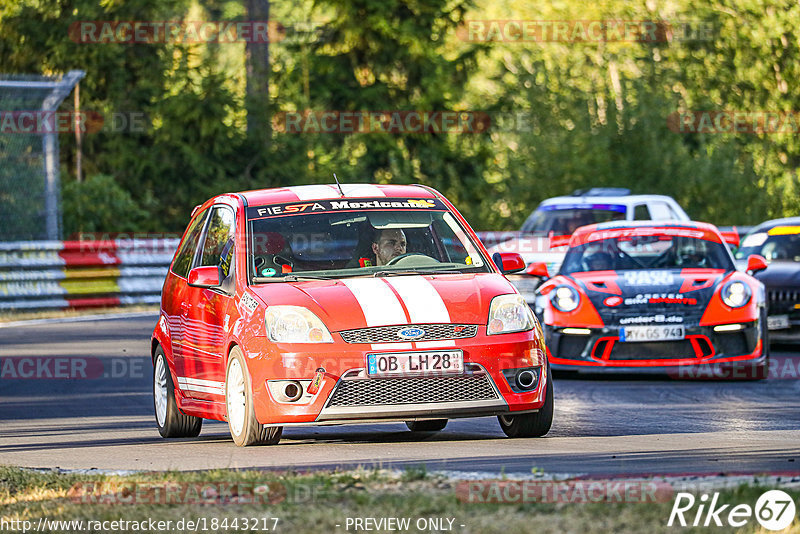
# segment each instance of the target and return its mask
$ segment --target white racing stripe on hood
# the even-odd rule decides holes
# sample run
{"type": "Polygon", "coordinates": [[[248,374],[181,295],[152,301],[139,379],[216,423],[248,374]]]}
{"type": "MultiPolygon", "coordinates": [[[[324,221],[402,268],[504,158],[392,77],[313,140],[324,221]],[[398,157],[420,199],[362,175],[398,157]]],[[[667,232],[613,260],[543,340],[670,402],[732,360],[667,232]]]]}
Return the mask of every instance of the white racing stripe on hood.
{"type": "Polygon", "coordinates": [[[421,276],[406,276],[385,279],[397,292],[402,299],[409,313],[411,323],[415,324],[426,323],[440,323],[445,324],[450,323],[449,313],[442,298],[431,282],[421,276]]]}
{"type": "Polygon", "coordinates": [[[368,327],[407,324],[407,318],[398,299],[389,287],[380,279],[346,279],[342,281],[350,290],[357,300],[364,314],[368,327]]]}

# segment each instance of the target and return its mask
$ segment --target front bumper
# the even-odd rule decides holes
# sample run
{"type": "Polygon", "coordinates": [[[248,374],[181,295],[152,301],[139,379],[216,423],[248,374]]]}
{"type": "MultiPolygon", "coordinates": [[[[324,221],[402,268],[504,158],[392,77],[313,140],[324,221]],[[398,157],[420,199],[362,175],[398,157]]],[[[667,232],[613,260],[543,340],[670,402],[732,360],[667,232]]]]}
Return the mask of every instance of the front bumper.
{"type": "Polygon", "coordinates": [[[433,347],[401,347],[388,343],[374,348],[369,344],[336,342],[332,345],[312,347],[318,352],[292,352],[279,345],[264,346],[262,351],[252,352],[248,364],[253,386],[255,415],[258,421],[267,425],[290,425],[356,423],[382,421],[471,417],[535,411],[543,406],[548,377],[545,352],[538,347],[533,332],[492,336],[483,335],[446,344],[441,350],[459,349],[463,352],[465,373],[456,375],[437,375],[398,377],[370,377],[364,369],[368,353],[429,350],[433,347]],[[273,396],[266,382],[277,380],[296,380],[302,383],[309,382],[319,368],[325,369],[319,391],[313,395],[304,395],[298,402],[281,402],[273,396]],[[541,374],[534,390],[515,393],[501,371],[505,369],[538,367],[541,374]]]}
{"type": "Polygon", "coordinates": [[[713,326],[685,325],[685,338],[681,340],[642,342],[620,342],[620,327],[616,326],[588,329],[589,333],[584,335],[564,333],[563,328],[550,325],[544,326],[547,347],[552,367],[558,370],[607,370],[611,371],[632,370],[645,372],[649,370],[662,371],[687,366],[760,359],[763,353],[760,321],[744,322],[741,330],[726,332],[715,331],[713,326]]]}

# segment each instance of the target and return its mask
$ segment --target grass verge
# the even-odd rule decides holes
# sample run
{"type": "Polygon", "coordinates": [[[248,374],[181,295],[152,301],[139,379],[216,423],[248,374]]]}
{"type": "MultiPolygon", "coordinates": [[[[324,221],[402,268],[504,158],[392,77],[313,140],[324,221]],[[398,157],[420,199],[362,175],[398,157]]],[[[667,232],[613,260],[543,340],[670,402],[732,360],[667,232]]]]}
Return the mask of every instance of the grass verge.
{"type": "MultiPolygon", "coordinates": [[[[681,528],[667,525],[675,496],[662,493],[659,502],[585,502],[568,492],[567,502],[530,502],[503,504],[468,501],[463,490],[467,483],[427,472],[421,467],[401,473],[381,470],[360,470],[306,473],[259,471],[226,471],[137,473],[125,476],[45,472],[0,466],[0,525],[6,531],[71,532],[191,532],[282,532],[291,533],[366,532],[542,533],[695,532],[766,532],[753,517],[742,527],[681,528]],[[54,525],[52,521],[84,521],[80,524],[54,525]],[[388,518],[399,518],[400,522],[388,522],[388,518]],[[111,523],[122,520],[138,524],[111,523]]],[[[701,494],[719,492],[718,503],[730,503],[722,519],[735,504],[755,505],[760,495],[776,487],[762,487],[757,483],[714,490],[695,491],[699,503],[701,494]]],[[[800,496],[800,488],[784,488],[796,504],[800,496]]],[[[785,532],[800,533],[797,517],[785,532]]],[[[691,524],[697,511],[696,505],[686,516],[691,524]]],[[[499,481],[497,487],[521,482],[499,481]]]]}

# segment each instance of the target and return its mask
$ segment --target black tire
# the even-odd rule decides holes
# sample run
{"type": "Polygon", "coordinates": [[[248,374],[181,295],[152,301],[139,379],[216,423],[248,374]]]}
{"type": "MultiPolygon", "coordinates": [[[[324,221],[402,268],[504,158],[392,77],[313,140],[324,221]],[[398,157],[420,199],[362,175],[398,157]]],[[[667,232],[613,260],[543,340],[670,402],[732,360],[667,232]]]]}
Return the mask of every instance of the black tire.
{"type": "Polygon", "coordinates": [[[226,414],[231,435],[235,444],[239,446],[260,445],[272,445],[279,443],[282,433],[283,427],[266,427],[258,422],[254,412],[252,394],[252,385],[243,354],[239,347],[234,347],[229,356],[226,374],[225,392],[226,396],[226,414]]]}
{"type": "Polygon", "coordinates": [[[498,416],[498,420],[502,429],[507,436],[512,438],[533,437],[540,437],[546,435],[552,426],[554,404],[553,399],[553,384],[552,375],[548,369],[546,390],[545,395],[545,403],[538,412],[532,413],[513,415],[502,415],[498,416]]]}
{"type": "Polygon", "coordinates": [[[405,423],[411,432],[437,432],[443,430],[448,423],[448,419],[442,419],[440,420],[409,421],[405,423]]]}
{"type": "Polygon", "coordinates": [[[153,394],[155,417],[159,433],[163,438],[172,438],[195,437],[200,434],[203,418],[186,415],[179,410],[176,403],[174,385],[162,346],[158,346],[155,354],[153,370],[153,394]]]}

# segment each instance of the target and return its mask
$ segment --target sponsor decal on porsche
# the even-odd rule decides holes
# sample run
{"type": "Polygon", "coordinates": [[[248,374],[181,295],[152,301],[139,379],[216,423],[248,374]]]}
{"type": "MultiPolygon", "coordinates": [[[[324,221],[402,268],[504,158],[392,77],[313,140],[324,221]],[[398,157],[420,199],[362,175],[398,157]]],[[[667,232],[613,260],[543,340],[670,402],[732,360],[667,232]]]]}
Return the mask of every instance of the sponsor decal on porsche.
{"type": "Polygon", "coordinates": [[[675,316],[655,315],[653,316],[643,316],[620,318],[619,325],[634,324],[669,323],[682,323],[685,319],[680,316],[675,316]]]}
{"type": "Polygon", "coordinates": [[[672,275],[669,271],[624,271],[622,275],[626,284],[630,286],[668,286],[674,284],[674,279],[672,275]]]}
{"type": "Polygon", "coordinates": [[[679,293],[649,293],[645,294],[638,294],[634,297],[624,299],[624,304],[630,306],[649,304],[680,304],[692,306],[697,305],[698,302],[696,298],[688,298],[679,293]]]}

